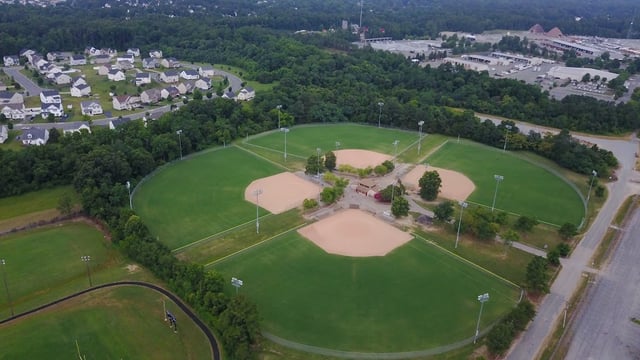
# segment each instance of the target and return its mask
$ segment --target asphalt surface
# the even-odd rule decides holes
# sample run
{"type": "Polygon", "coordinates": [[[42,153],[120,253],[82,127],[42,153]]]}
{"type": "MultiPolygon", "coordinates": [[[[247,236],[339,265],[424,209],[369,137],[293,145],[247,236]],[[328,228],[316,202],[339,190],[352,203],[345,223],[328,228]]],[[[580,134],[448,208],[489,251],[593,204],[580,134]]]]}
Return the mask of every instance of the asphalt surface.
{"type": "Polygon", "coordinates": [[[640,326],[629,320],[633,317],[640,318],[640,259],[640,243],[637,239],[637,234],[640,234],[640,211],[636,211],[624,228],[619,245],[615,250],[611,258],[610,265],[597,278],[596,283],[587,294],[585,306],[580,311],[577,319],[572,328],[572,337],[566,359],[640,359],[640,326]]]}
{"type": "Polygon", "coordinates": [[[218,343],[210,329],[205,325],[203,321],[198,318],[189,307],[180,300],[177,296],[163,288],[149,283],[134,281],[122,281],[98,285],[54,301],[31,310],[0,321],[0,325],[6,324],[27,316],[60,304],[77,297],[101,289],[122,286],[133,286],[144,287],[160,293],[166,296],[172,301],[198,326],[208,339],[211,348],[212,358],[215,360],[220,360],[220,351],[218,343]]]}
{"type": "Polygon", "coordinates": [[[3,69],[6,74],[11,77],[17,82],[19,83],[22,88],[29,93],[29,96],[38,96],[42,90],[39,86],[30,79],[21,73],[20,74],[21,67],[5,67],[3,69]]]}

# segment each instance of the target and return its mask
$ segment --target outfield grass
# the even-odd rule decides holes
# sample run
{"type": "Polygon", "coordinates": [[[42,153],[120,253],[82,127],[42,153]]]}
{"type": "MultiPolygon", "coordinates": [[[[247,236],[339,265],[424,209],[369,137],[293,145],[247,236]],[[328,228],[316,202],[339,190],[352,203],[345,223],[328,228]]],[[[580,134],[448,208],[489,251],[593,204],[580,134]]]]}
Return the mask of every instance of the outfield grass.
{"type": "Polygon", "coordinates": [[[179,333],[174,333],[163,320],[162,295],[148,289],[132,287],[102,289],[83,296],[21,320],[0,326],[0,337],[2,337],[2,357],[9,359],[78,359],[78,352],[88,359],[204,359],[211,358],[210,348],[204,335],[175,304],[167,300],[167,307],[177,318],[179,333]]]}
{"type": "MultiPolygon", "coordinates": [[[[2,269],[6,272],[7,286],[10,292],[15,313],[23,312],[77,291],[84,289],[89,286],[86,267],[80,258],[87,255],[91,257],[90,267],[93,285],[116,280],[129,279],[151,279],[147,272],[139,269],[131,274],[127,268],[127,261],[104,240],[102,233],[86,223],[69,223],[27,231],[0,237],[0,256],[7,262],[2,269]]],[[[4,289],[0,293],[0,318],[8,317],[10,308],[4,289]]]]}
{"type": "MultiPolygon", "coordinates": [[[[287,153],[292,157],[306,160],[310,156],[315,154],[318,147],[324,152],[337,149],[336,142],[340,142],[339,149],[365,149],[391,155],[395,153],[393,142],[399,139],[398,156],[405,161],[403,157],[415,158],[411,155],[414,151],[417,159],[417,151],[418,133],[394,129],[378,128],[371,126],[352,124],[333,124],[329,125],[308,125],[291,128],[287,136],[287,153]]],[[[284,153],[284,133],[276,131],[249,138],[248,144],[266,148],[278,153],[284,153]]],[[[431,149],[443,142],[445,138],[439,135],[427,135],[423,140],[421,151],[423,156],[431,149]]],[[[250,150],[255,151],[251,146],[247,146],[250,150]]]]}
{"type": "Polygon", "coordinates": [[[428,163],[435,166],[454,170],[462,172],[474,182],[476,189],[467,200],[491,207],[496,187],[495,174],[504,176],[504,180],[499,185],[495,208],[509,212],[535,217],[540,220],[558,225],[569,222],[579,225],[584,214],[584,207],[578,194],[563,180],[546,170],[497,149],[482,145],[465,141],[458,143],[450,141],[427,159],[428,163]]]}
{"type": "MultiPolygon", "coordinates": [[[[236,147],[231,147],[206,153],[175,163],[162,169],[135,191],[134,208],[149,227],[152,233],[158,236],[163,243],[173,249],[196,241],[255,219],[256,206],[244,200],[244,189],[254,180],[279,173],[283,170],[236,147]]],[[[266,210],[260,210],[261,215],[267,214],[266,210]]]]}
{"type": "Polygon", "coordinates": [[[477,296],[488,291],[492,299],[484,307],[481,327],[485,327],[509,311],[518,299],[518,289],[420,240],[414,240],[384,257],[355,258],[327,254],[295,232],[289,233],[220,262],[214,266],[223,273],[241,278],[245,285],[239,290],[256,301],[263,320],[263,330],[290,340],[311,345],[349,351],[390,352],[426,349],[459,341],[473,336],[479,308],[477,296]]]}

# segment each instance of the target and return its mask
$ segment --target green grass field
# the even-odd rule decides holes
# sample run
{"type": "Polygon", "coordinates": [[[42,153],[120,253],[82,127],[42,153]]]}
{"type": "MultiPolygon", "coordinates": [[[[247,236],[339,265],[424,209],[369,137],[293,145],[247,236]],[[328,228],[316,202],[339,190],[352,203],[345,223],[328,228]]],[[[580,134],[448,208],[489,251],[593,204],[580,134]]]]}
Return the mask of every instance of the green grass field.
{"type": "MultiPolygon", "coordinates": [[[[232,147],[207,153],[179,162],[161,170],[135,192],[134,207],[154,234],[160,237],[161,241],[173,249],[253,220],[255,220],[256,206],[244,200],[244,190],[253,180],[282,172],[283,170],[236,147],[232,147]]],[[[265,215],[268,211],[261,209],[261,215],[265,215]]]]}
{"type": "Polygon", "coordinates": [[[448,344],[473,336],[479,310],[478,295],[488,291],[492,299],[485,306],[482,321],[483,328],[508,312],[518,299],[518,289],[420,240],[414,240],[384,257],[359,258],[329,255],[293,231],[285,235],[216,264],[215,268],[230,276],[236,276],[245,282],[240,290],[258,303],[264,330],[286,339],[310,345],[349,351],[392,352],[425,349],[448,344]]]}
{"type": "Polygon", "coordinates": [[[45,189],[26,193],[22,195],[3,198],[0,198],[0,221],[45,210],[54,209],[57,207],[60,199],[64,194],[69,194],[74,203],[78,203],[79,200],[77,195],[71,186],[66,186],[49,189],[45,189]]]}
{"type": "Polygon", "coordinates": [[[579,224],[584,214],[584,207],[578,194],[563,180],[544,169],[497,149],[474,143],[466,142],[457,143],[451,140],[426,160],[431,165],[454,170],[462,172],[474,182],[476,189],[468,200],[477,203],[491,207],[496,187],[496,181],[493,174],[503,175],[504,179],[499,185],[495,208],[523,215],[533,216],[542,221],[560,225],[566,222],[579,224]]]}
{"type": "Polygon", "coordinates": [[[192,359],[196,360],[211,358],[211,352],[204,335],[174,304],[167,300],[166,306],[177,318],[179,333],[174,333],[163,320],[162,295],[151,290],[133,287],[123,287],[100,290],[96,293],[86,294],[78,298],[18,321],[0,326],[0,337],[2,337],[2,358],[11,359],[78,359],[78,349],[81,355],[87,359],[192,359]]]}

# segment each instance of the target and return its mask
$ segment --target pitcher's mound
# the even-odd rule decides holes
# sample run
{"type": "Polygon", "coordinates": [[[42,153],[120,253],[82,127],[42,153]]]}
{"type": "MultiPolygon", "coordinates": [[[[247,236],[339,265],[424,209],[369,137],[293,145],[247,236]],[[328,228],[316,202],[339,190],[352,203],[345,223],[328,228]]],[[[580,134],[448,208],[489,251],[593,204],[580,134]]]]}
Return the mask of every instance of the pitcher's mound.
{"type": "Polygon", "coordinates": [[[363,169],[369,167],[374,167],[383,163],[384,161],[392,159],[391,156],[376,152],[365,150],[348,149],[344,150],[338,150],[334,151],[336,158],[336,163],[338,166],[344,164],[354,166],[352,167],[363,169]]]}
{"type": "Polygon", "coordinates": [[[437,171],[442,181],[442,186],[440,194],[438,195],[446,199],[465,201],[475,189],[475,185],[468,177],[461,173],[455,171],[429,166],[428,168],[423,165],[418,165],[402,178],[403,184],[410,190],[419,190],[419,179],[423,176],[425,171],[437,171]]]}
{"type": "Polygon", "coordinates": [[[298,230],[299,233],[327,252],[333,254],[356,257],[383,256],[412,239],[411,235],[392,226],[377,218],[373,215],[360,210],[348,209],[298,230]]]}
{"type": "Polygon", "coordinates": [[[320,186],[305,180],[292,173],[284,172],[279,174],[255,180],[245,190],[244,199],[255,204],[257,200],[259,201],[259,205],[273,214],[278,214],[302,205],[303,200],[309,198],[317,199],[322,189],[320,186]],[[255,194],[255,190],[261,190],[261,193],[257,199],[255,194]]]}

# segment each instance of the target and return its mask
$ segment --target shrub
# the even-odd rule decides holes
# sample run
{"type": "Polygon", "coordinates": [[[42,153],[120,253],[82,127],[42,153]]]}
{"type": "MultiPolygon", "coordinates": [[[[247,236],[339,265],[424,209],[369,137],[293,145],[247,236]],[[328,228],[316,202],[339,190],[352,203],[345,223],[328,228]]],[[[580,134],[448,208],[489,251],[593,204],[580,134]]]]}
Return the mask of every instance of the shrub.
{"type": "Polygon", "coordinates": [[[330,172],[327,172],[323,174],[323,180],[326,182],[334,185],[339,178],[334,174],[330,172]]]}
{"type": "Polygon", "coordinates": [[[393,171],[395,168],[395,166],[392,161],[388,160],[385,160],[382,164],[387,170],[388,173],[393,171]]]}
{"type": "Polygon", "coordinates": [[[360,170],[352,166],[347,164],[342,164],[338,166],[338,171],[348,173],[354,174],[358,174],[358,170],[360,170]]]}
{"type": "Polygon", "coordinates": [[[566,240],[570,239],[577,234],[577,226],[571,223],[565,223],[559,228],[558,232],[561,237],[566,240]]]}
{"type": "Polygon", "coordinates": [[[555,248],[557,249],[560,256],[563,257],[567,257],[570,253],[571,249],[569,245],[565,243],[560,243],[562,244],[557,244],[559,245],[555,248]]]}
{"type": "Polygon", "coordinates": [[[388,173],[388,169],[383,165],[377,165],[374,169],[374,173],[377,175],[384,175],[388,173]]]}
{"type": "Polygon", "coordinates": [[[325,187],[322,191],[320,195],[323,202],[327,204],[331,204],[335,202],[336,200],[336,196],[335,191],[333,187],[325,187]]]}
{"type": "Polygon", "coordinates": [[[318,206],[318,201],[315,199],[304,199],[303,202],[303,208],[306,210],[312,209],[318,206]]]}

